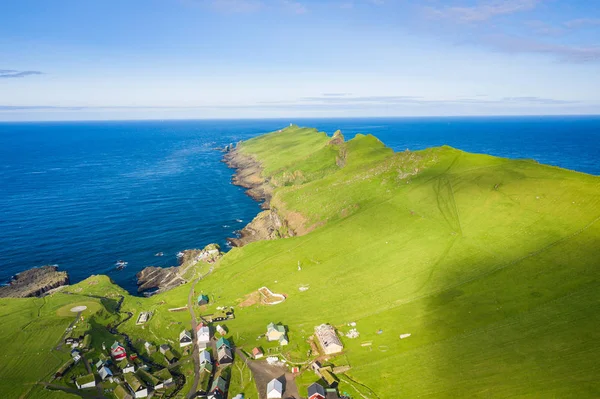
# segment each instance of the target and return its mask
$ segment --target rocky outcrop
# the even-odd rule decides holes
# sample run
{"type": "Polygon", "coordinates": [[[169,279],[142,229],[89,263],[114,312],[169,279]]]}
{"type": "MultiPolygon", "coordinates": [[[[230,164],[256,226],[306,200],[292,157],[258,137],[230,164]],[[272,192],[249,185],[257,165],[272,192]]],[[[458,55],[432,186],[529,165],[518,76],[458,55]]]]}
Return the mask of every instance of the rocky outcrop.
{"type": "Polygon", "coordinates": [[[15,297],[19,298],[32,297],[38,297],[51,290],[69,284],[69,277],[67,272],[62,271],[58,271],[58,266],[53,265],[43,266],[44,267],[33,268],[20,273],[13,277],[8,286],[0,287],[0,297],[15,297]]]}
{"type": "Polygon", "coordinates": [[[190,269],[194,267],[198,262],[203,261],[209,263],[215,263],[222,255],[220,248],[217,244],[210,244],[201,250],[197,249],[185,250],[179,254],[179,266],[174,266],[166,268],[153,266],[146,267],[141,271],[136,274],[138,288],[138,292],[145,292],[153,294],[169,290],[187,282],[189,276],[195,275],[190,269]]]}
{"type": "Polygon", "coordinates": [[[279,215],[275,209],[270,209],[261,212],[246,226],[238,232],[239,236],[236,238],[227,238],[228,242],[233,246],[240,247],[252,242],[262,240],[268,240],[286,237],[290,237],[295,235],[294,231],[289,226],[286,220],[279,215]]]}

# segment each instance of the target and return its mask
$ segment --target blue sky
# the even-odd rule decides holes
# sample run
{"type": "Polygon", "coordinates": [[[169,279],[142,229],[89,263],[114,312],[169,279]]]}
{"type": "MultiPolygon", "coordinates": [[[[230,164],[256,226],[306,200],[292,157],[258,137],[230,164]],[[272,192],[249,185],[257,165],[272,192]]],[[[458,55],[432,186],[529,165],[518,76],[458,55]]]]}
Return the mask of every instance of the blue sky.
{"type": "Polygon", "coordinates": [[[600,114],[600,6],[595,1],[565,0],[321,0],[134,0],[72,1],[18,0],[0,4],[0,120],[130,119],[385,116],[558,114],[600,114]]]}

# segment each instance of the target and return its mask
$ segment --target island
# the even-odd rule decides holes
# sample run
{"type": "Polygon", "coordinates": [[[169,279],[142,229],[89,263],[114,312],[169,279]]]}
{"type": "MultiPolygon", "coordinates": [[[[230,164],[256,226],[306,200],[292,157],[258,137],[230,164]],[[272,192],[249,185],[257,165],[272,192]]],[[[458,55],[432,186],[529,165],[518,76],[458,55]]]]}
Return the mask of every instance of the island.
{"type": "Polygon", "coordinates": [[[600,177],[521,160],[469,153],[448,146],[395,152],[372,135],[359,134],[348,141],[340,131],[332,135],[293,125],[228,147],[223,158],[236,172],[231,182],[247,189],[249,195],[262,203],[262,212],[232,240],[232,250],[209,259],[190,251],[181,265],[158,276],[153,268],[145,271],[149,287],[161,291],[148,297],[129,294],[105,276],[94,276],[41,297],[0,298],[3,366],[0,370],[0,387],[5,397],[154,397],[265,398],[326,398],[565,397],[600,397],[597,373],[600,284],[600,177]]]}

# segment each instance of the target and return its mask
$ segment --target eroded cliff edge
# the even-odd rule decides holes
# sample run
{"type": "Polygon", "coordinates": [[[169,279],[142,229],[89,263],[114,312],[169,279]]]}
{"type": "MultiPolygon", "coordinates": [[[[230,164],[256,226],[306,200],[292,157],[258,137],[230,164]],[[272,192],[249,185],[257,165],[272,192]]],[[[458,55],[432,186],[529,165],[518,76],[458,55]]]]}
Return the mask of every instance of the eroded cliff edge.
{"type": "Polygon", "coordinates": [[[280,238],[289,237],[296,235],[295,231],[290,227],[288,221],[274,208],[270,206],[270,202],[273,192],[273,187],[268,180],[262,176],[263,167],[255,158],[240,151],[238,147],[230,146],[222,159],[229,167],[235,170],[232,183],[241,187],[246,188],[246,193],[255,200],[261,203],[262,210],[251,222],[238,232],[239,236],[235,238],[227,238],[228,242],[233,246],[240,247],[252,242],[262,240],[268,240],[280,238]]]}

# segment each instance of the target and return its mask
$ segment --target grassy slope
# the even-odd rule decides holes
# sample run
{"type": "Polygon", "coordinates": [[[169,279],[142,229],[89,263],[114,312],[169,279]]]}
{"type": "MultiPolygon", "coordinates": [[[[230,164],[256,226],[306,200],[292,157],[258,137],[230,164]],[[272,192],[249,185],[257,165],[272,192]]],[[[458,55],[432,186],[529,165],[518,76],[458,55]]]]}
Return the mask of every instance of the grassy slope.
{"type": "MultiPolygon", "coordinates": [[[[1,355],[0,364],[0,391],[4,397],[42,397],[39,389],[35,384],[39,381],[48,381],[52,374],[71,357],[66,347],[61,351],[53,350],[59,342],[66,328],[75,318],[75,313],[65,313],[65,308],[81,304],[87,304],[92,311],[101,309],[101,301],[78,295],[67,295],[59,293],[45,298],[0,299],[0,350],[1,355]]],[[[58,393],[43,393],[48,397],[64,397],[69,395],[58,393]]],[[[87,317],[92,312],[86,311],[82,316],[87,317]]]]}
{"type": "MultiPolygon", "coordinates": [[[[253,244],[231,251],[214,274],[200,284],[219,298],[218,305],[230,304],[263,285],[289,296],[281,306],[238,308],[237,319],[229,325],[239,334],[238,343],[252,346],[268,321],[281,321],[289,326],[292,344],[301,345],[317,323],[330,322],[344,329],[343,324],[355,320],[361,335],[357,340],[344,340],[348,350],[340,363],[348,362],[353,366],[348,376],[372,389],[381,397],[508,396],[570,395],[577,396],[600,396],[600,387],[595,378],[600,368],[594,360],[600,351],[598,324],[598,260],[600,256],[600,178],[527,162],[466,153],[447,147],[416,152],[394,154],[371,136],[362,136],[347,143],[349,160],[343,169],[331,169],[331,158],[323,166],[331,173],[305,184],[279,188],[273,200],[282,208],[304,214],[311,223],[330,222],[306,236],[253,244]],[[401,333],[412,333],[409,339],[399,340],[401,333]],[[307,292],[297,290],[301,285],[311,285],[307,292]],[[405,178],[417,166],[420,173],[405,178]],[[359,345],[372,340],[370,348],[359,345]]],[[[320,156],[327,139],[311,130],[290,129],[244,142],[242,150],[262,160],[267,177],[298,170],[311,161],[311,150],[320,156]],[[284,156],[271,149],[288,147],[284,156]]]]}

